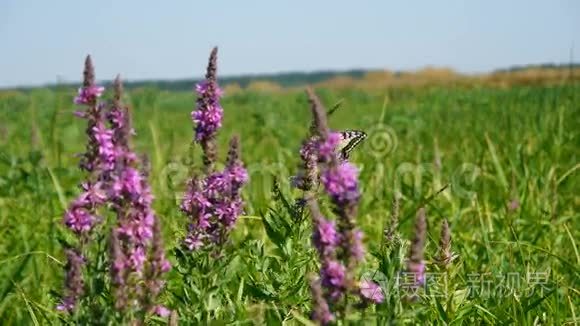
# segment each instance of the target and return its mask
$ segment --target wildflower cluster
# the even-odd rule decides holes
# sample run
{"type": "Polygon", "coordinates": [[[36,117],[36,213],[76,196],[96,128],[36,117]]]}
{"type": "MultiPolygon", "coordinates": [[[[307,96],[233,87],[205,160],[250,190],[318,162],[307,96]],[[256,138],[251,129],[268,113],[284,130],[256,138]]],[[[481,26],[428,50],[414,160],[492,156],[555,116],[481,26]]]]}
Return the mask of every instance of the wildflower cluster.
{"type": "Polygon", "coordinates": [[[64,296],[57,309],[63,311],[72,311],[84,293],[84,287],[83,270],[87,261],[85,254],[90,238],[90,233],[102,218],[98,215],[98,208],[106,203],[107,197],[106,182],[111,171],[114,158],[112,139],[112,131],[106,128],[104,117],[105,106],[98,102],[98,98],[102,95],[104,88],[95,84],[94,68],[90,56],[86,57],[85,63],[83,84],[73,102],[86,106],[86,110],[74,113],[79,117],[87,120],[87,127],[86,131],[88,138],[86,152],[81,155],[80,169],[88,173],[87,180],[80,184],[82,192],[72,201],[64,215],[63,222],[79,239],[77,248],[66,248],[67,258],[64,296]]]}
{"type": "Polygon", "coordinates": [[[181,210],[191,218],[188,228],[188,234],[183,242],[189,250],[195,250],[210,244],[222,245],[227,239],[227,235],[234,226],[238,216],[243,212],[243,201],[241,197],[241,189],[248,179],[248,175],[239,158],[239,141],[238,137],[233,137],[230,143],[230,151],[227,164],[223,171],[215,171],[201,179],[193,178],[189,183],[188,188],[181,205],[181,210]]]}
{"type": "Polygon", "coordinates": [[[316,157],[314,161],[319,163],[320,180],[333,205],[333,211],[336,216],[336,221],[325,218],[322,214],[312,191],[307,196],[307,201],[313,218],[313,230],[312,241],[317,250],[321,264],[320,273],[320,281],[312,281],[311,284],[315,305],[312,318],[322,324],[326,324],[336,318],[334,312],[341,308],[343,313],[347,312],[346,297],[350,294],[356,294],[365,302],[372,302],[379,303],[383,301],[383,295],[379,286],[371,282],[357,283],[354,278],[357,266],[364,258],[364,248],[362,242],[362,233],[356,226],[356,212],[360,194],[358,187],[358,172],[355,166],[348,162],[339,160],[337,153],[337,148],[340,138],[339,134],[330,132],[326,120],[326,113],[315,94],[310,89],[308,93],[312,110],[316,136],[313,143],[307,141],[301,152],[302,159],[316,157]]]}
{"type": "MultiPolygon", "coordinates": [[[[113,100],[109,103],[100,103],[99,98],[104,92],[104,88],[95,84],[94,71],[91,59],[86,57],[83,84],[73,102],[86,108],[76,116],[87,120],[87,147],[78,164],[88,177],[80,185],[81,193],[73,200],[63,216],[64,225],[76,236],[74,243],[66,247],[65,288],[57,309],[78,316],[86,311],[77,308],[86,304],[92,316],[109,309],[98,310],[104,296],[110,295],[110,305],[118,312],[112,317],[122,324],[143,325],[150,314],[169,318],[169,324],[176,324],[177,310],[172,311],[158,302],[165,284],[164,276],[172,267],[165,254],[160,221],[153,209],[154,196],[148,181],[149,173],[144,160],[133,151],[131,141],[135,132],[132,126],[128,107],[122,103],[123,89],[119,76],[115,79],[113,100]],[[101,259],[106,253],[102,252],[99,240],[107,238],[108,242],[108,259],[101,259]],[[110,286],[102,293],[93,293],[102,289],[102,281],[108,281],[110,286]],[[91,279],[86,279],[87,270],[91,271],[91,279]]],[[[365,256],[362,231],[358,228],[356,218],[361,195],[358,168],[337,152],[342,136],[328,127],[326,112],[315,93],[307,89],[313,117],[310,133],[300,149],[301,170],[292,183],[304,192],[300,204],[308,206],[312,219],[312,244],[316,250],[320,266],[319,274],[309,279],[313,305],[310,318],[322,325],[345,321],[352,307],[361,309],[387,301],[380,286],[371,280],[357,281],[357,272],[365,256]],[[316,192],[321,185],[330,204],[329,214],[324,214],[316,192]]],[[[203,150],[203,172],[192,175],[179,208],[188,218],[187,232],[182,243],[190,252],[216,248],[219,255],[244,208],[241,192],[250,178],[241,158],[240,140],[237,135],[231,138],[224,168],[216,168],[218,158],[216,138],[221,127],[224,113],[220,101],[223,94],[217,82],[217,47],[210,54],[205,80],[196,85],[197,101],[191,116],[194,126],[194,142],[203,150]]],[[[425,209],[417,211],[414,234],[404,272],[416,276],[410,285],[414,290],[426,284],[424,253],[427,225],[425,209]]],[[[451,247],[451,229],[445,219],[442,224],[438,255],[435,259],[442,269],[448,269],[455,256],[451,247]]],[[[392,253],[395,246],[402,247],[398,231],[400,196],[394,195],[390,226],[384,232],[386,248],[392,253]]],[[[211,276],[212,261],[217,255],[209,255],[202,265],[211,276]]],[[[187,277],[191,277],[194,265],[191,269],[178,268],[187,277]]],[[[206,291],[194,284],[195,291],[205,295],[206,291]]],[[[419,298],[416,294],[406,298],[413,301],[419,298]]],[[[189,296],[188,289],[184,289],[184,298],[189,296]]],[[[219,285],[207,283],[212,289],[219,285]]],[[[194,261],[200,257],[192,255],[194,261]]]]}
{"type": "Polygon", "coordinates": [[[105,232],[105,228],[95,229],[98,222],[104,221],[100,214],[106,213],[105,207],[116,214],[116,222],[111,232],[109,253],[111,282],[116,302],[116,309],[123,310],[130,308],[152,312],[155,308],[151,303],[160,291],[163,284],[161,276],[170,269],[170,264],[165,257],[160,232],[159,223],[151,206],[153,199],[145,171],[140,170],[137,155],[130,149],[130,138],[134,132],[130,125],[128,109],[121,103],[122,87],[119,76],[115,82],[115,93],[113,102],[110,106],[97,101],[105,89],[94,84],[94,69],[89,56],[85,63],[84,84],[74,102],[88,107],[85,111],[77,112],[77,116],[88,120],[87,134],[89,139],[86,153],[81,157],[80,168],[89,173],[88,180],[80,184],[83,191],[72,203],[64,215],[64,224],[79,237],[78,249],[67,249],[67,259],[65,285],[65,295],[57,309],[65,311],[72,311],[84,293],[83,266],[87,264],[86,254],[89,250],[90,240],[97,231],[105,232]],[[129,308],[129,301],[134,306],[129,308]]]}
{"type": "Polygon", "coordinates": [[[122,86],[119,77],[115,82],[115,98],[107,117],[112,128],[115,147],[115,164],[109,191],[109,200],[117,218],[117,222],[112,232],[111,239],[111,247],[114,248],[111,268],[117,301],[116,307],[123,310],[128,308],[129,299],[136,299],[141,307],[145,307],[144,302],[151,301],[151,293],[157,294],[159,286],[150,283],[163,283],[158,278],[172,267],[165,257],[161,242],[159,223],[151,206],[153,199],[150,187],[147,181],[147,172],[139,170],[137,155],[130,149],[129,140],[133,130],[130,125],[128,109],[121,104],[122,86]],[[157,276],[152,280],[148,280],[146,276],[157,276]]]}
{"type": "Polygon", "coordinates": [[[214,166],[217,156],[215,141],[216,134],[221,125],[223,113],[219,100],[222,93],[216,81],[217,63],[217,47],[211,53],[207,70],[206,79],[196,86],[198,96],[196,109],[191,113],[195,127],[195,136],[194,141],[203,148],[205,172],[202,176],[195,176],[189,181],[187,191],[181,203],[181,211],[189,217],[188,233],[184,241],[184,246],[190,250],[196,250],[213,244],[220,246],[226,242],[229,232],[234,226],[238,216],[242,214],[244,205],[241,195],[241,189],[248,180],[248,175],[240,156],[240,142],[237,136],[232,137],[226,165],[222,171],[215,171],[214,166]]]}

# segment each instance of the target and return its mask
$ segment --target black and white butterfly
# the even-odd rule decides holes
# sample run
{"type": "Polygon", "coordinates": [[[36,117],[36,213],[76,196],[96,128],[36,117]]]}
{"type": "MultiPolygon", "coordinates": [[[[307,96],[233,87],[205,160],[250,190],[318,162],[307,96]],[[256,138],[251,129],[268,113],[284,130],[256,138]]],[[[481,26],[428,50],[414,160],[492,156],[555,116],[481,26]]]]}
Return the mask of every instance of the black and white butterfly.
{"type": "MultiPolygon", "coordinates": [[[[340,131],[338,132],[341,138],[336,148],[337,156],[340,161],[348,161],[350,154],[367,136],[365,132],[357,130],[348,130],[340,131]]],[[[291,176],[289,179],[292,186],[300,188],[301,183],[304,175],[304,171],[300,170],[296,176],[291,176]]]]}
{"type": "Polygon", "coordinates": [[[339,132],[341,136],[341,140],[337,148],[340,160],[348,160],[349,156],[353,149],[361,143],[367,136],[365,132],[357,130],[346,130],[339,132]]]}
{"type": "MultiPolygon", "coordinates": [[[[352,130],[348,129],[350,130],[339,131],[340,137],[341,138],[336,148],[337,156],[340,161],[345,161],[349,159],[350,153],[368,136],[365,132],[358,130],[352,130]]],[[[291,184],[296,185],[300,183],[303,176],[304,171],[299,171],[297,176],[291,176],[289,180],[290,180],[291,184]]],[[[311,139],[316,140],[317,136],[311,139]]]]}

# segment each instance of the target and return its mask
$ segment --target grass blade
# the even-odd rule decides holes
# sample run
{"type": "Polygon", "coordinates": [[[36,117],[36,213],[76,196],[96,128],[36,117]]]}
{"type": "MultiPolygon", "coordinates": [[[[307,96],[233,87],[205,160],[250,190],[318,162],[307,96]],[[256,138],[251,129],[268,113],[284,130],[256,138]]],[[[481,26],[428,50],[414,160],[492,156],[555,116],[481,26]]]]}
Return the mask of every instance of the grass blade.
{"type": "Polygon", "coordinates": [[[485,140],[486,139],[492,160],[493,164],[500,182],[501,186],[507,191],[509,187],[509,184],[507,180],[506,175],[503,168],[502,167],[495,147],[488,135],[486,132],[485,136],[485,140]]]}
{"type": "Polygon", "coordinates": [[[51,178],[54,187],[58,197],[60,203],[63,210],[64,211],[66,210],[68,206],[67,202],[66,197],[60,183],[58,179],[55,175],[50,167],[47,167],[47,170],[51,178]]]}

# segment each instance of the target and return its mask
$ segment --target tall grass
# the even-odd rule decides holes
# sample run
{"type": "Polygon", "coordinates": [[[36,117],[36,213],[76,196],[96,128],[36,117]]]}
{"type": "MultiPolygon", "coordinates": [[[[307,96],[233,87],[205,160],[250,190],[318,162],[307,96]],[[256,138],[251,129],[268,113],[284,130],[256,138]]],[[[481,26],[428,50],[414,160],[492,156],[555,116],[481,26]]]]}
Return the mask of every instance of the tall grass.
{"type": "MultiPolygon", "coordinates": [[[[362,129],[370,135],[352,154],[351,161],[361,168],[362,198],[358,216],[368,250],[365,272],[380,272],[390,280],[397,274],[409,241],[387,253],[383,247],[383,229],[388,223],[394,191],[400,192],[400,231],[403,239],[411,239],[412,221],[418,207],[427,203],[428,236],[426,250],[429,272],[447,276],[445,297],[422,291],[423,298],[411,306],[399,301],[396,293],[390,292],[386,301],[367,316],[353,316],[382,323],[386,320],[449,323],[573,324],[578,322],[580,263],[579,249],[580,229],[579,190],[580,118],[579,84],[554,86],[524,86],[505,89],[484,88],[436,88],[361,91],[350,89],[339,91],[317,90],[328,107],[343,99],[342,107],[329,119],[333,129],[362,129]],[[431,263],[436,259],[441,220],[448,219],[453,235],[453,252],[459,256],[444,273],[431,263]],[[521,292],[498,293],[509,274],[521,284],[521,292]],[[473,292],[476,273],[479,286],[490,283],[496,292],[485,294],[473,292]],[[381,136],[391,143],[381,145],[381,136]],[[447,183],[447,189],[435,195],[447,183]]],[[[224,127],[218,139],[222,154],[234,132],[241,135],[244,160],[250,173],[250,183],[244,192],[248,210],[238,223],[230,258],[221,262],[204,261],[185,281],[178,267],[170,273],[169,288],[164,299],[185,321],[203,323],[213,320],[237,320],[243,323],[278,323],[291,320],[298,324],[305,323],[311,306],[306,272],[316,269],[315,254],[308,241],[309,220],[291,221],[274,199],[271,187],[274,177],[281,181],[281,191],[287,199],[293,196],[286,181],[297,165],[297,151],[307,131],[310,117],[306,96],[301,91],[272,95],[241,91],[222,100],[225,111],[224,127]],[[187,281],[193,292],[183,292],[187,281]]],[[[75,154],[84,150],[84,126],[73,117],[72,90],[57,91],[35,90],[25,94],[18,93],[0,97],[0,233],[0,319],[5,324],[44,324],[60,322],[54,307],[62,276],[63,254],[57,241],[65,235],[60,222],[66,203],[76,194],[75,186],[81,178],[75,154]]],[[[189,118],[195,96],[190,93],[171,93],[142,88],[128,95],[137,134],[135,141],[136,152],[147,153],[152,163],[151,181],[156,198],[155,209],[162,221],[169,249],[176,246],[184,234],[185,217],[178,212],[179,193],[183,191],[191,162],[201,164],[200,152],[191,148],[192,127],[189,118]]]]}

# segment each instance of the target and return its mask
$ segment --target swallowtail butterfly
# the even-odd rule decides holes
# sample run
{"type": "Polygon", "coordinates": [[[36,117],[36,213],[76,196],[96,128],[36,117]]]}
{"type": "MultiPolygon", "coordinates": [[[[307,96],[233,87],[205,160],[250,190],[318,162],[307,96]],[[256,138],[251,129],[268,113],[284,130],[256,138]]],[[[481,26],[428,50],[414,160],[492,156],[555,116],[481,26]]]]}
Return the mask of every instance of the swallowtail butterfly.
{"type": "MultiPolygon", "coordinates": [[[[342,161],[347,161],[352,150],[362,142],[367,136],[366,132],[355,130],[345,130],[340,132],[341,140],[337,146],[338,158],[342,161]]],[[[291,176],[289,179],[291,184],[295,186],[300,183],[303,175],[303,171],[299,171],[298,176],[291,176]]]]}
{"type": "Polygon", "coordinates": [[[352,150],[364,140],[367,136],[366,132],[355,130],[346,130],[340,132],[341,140],[337,148],[339,152],[339,158],[342,160],[347,160],[352,150]]]}

